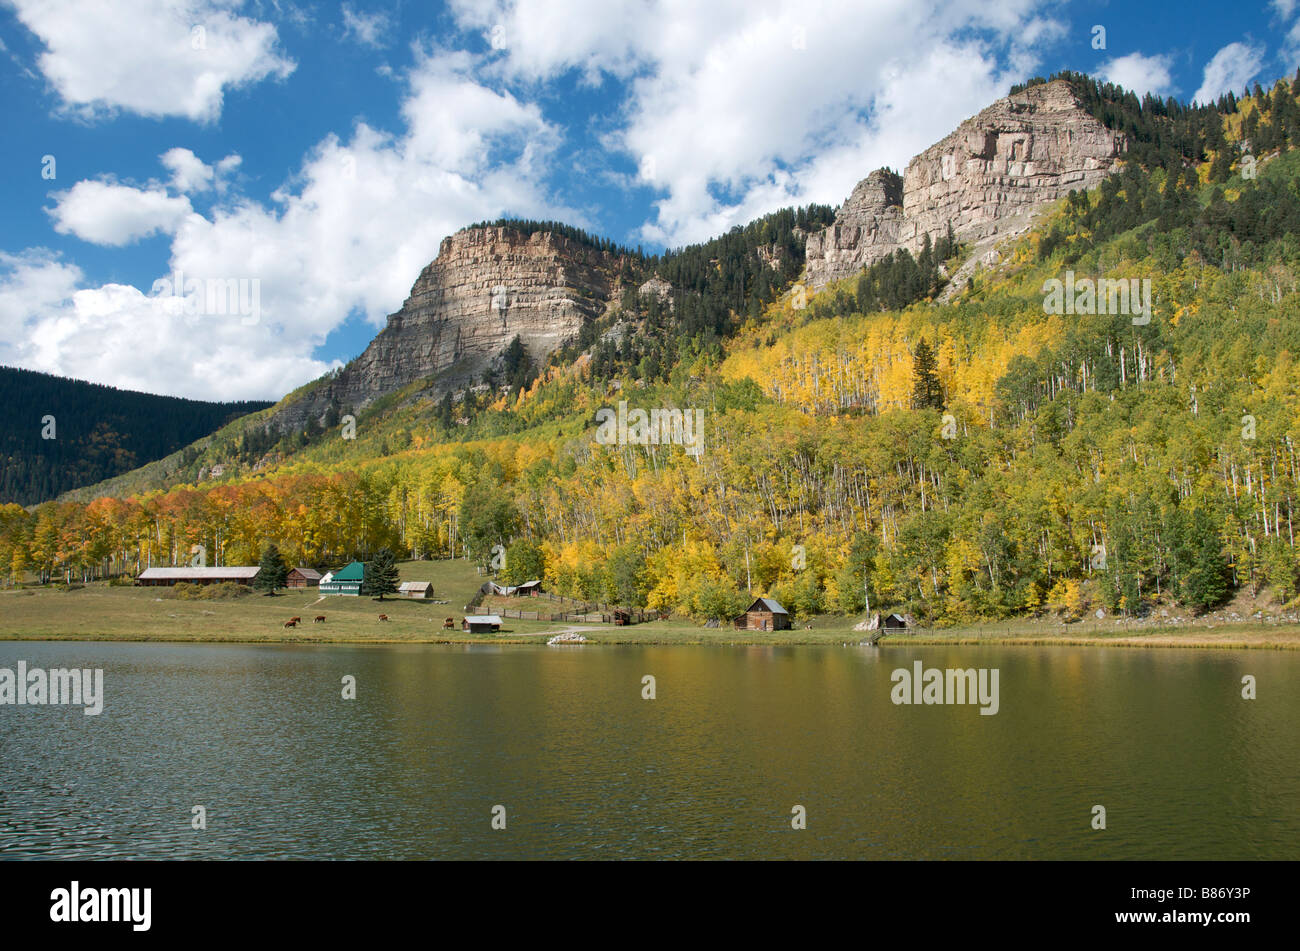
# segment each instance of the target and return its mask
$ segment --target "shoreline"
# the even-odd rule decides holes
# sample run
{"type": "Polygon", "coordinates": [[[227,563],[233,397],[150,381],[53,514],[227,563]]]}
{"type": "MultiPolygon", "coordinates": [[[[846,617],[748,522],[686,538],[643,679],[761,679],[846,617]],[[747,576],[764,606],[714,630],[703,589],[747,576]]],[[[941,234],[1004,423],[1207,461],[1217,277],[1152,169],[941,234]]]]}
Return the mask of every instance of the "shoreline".
{"type": "Polygon", "coordinates": [[[580,632],[586,645],[737,647],[856,646],[879,635],[879,646],[1142,647],[1236,650],[1300,650],[1300,617],[1253,617],[1244,604],[1231,614],[1197,619],[1084,621],[1066,624],[1053,617],[1026,618],[884,632],[855,629],[861,616],[820,615],[789,629],[767,632],[708,626],[686,619],[660,620],[618,627],[608,622],[510,617],[509,609],[500,609],[503,631],[477,634],[443,627],[447,617],[459,621],[476,588],[477,575],[457,564],[463,577],[451,577],[447,567],[435,580],[445,600],[324,598],[314,591],[288,591],[274,597],[180,598],[149,588],[95,584],[73,590],[24,588],[0,591],[0,642],[95,642],[202,644],[206,643],[486,645],[509,646],[543,643],[556,634],[580,632]],[[291,629],[285,625],[297,615],[304,623],[291,629]]]}
{"type": "MultiPolygon", "coordinates": [[[[926,632],[882,637],[875,646],[882,648],[964,646],[1144,648],[1220,650],[1300,650],[1300,630],[1262,631],[1254,638],[1243,637],[1239,631],[1216,635],[1192,629],[1148,635],[1023,635],[926,632]]],[[[97,634],[82,632],[29,634],[0,631],[0,643],[245,644],[333,646],[529,646],[546,645],[546,639],[563,631],[546,631],[534,633],[515,632],[493,635],[379,637],[357,636],[265,636],[220,634],[203,636],[97,634]]],[[[557,645],[567,647],[635,646],[680,647],[866,647],[860,632],[820,631],[816,637],[782,636],[718,637],[708,630],[698,635],[686,630],[629,635],[624,629],[598,628],[582,632],[588,640],[557,645]]]]}

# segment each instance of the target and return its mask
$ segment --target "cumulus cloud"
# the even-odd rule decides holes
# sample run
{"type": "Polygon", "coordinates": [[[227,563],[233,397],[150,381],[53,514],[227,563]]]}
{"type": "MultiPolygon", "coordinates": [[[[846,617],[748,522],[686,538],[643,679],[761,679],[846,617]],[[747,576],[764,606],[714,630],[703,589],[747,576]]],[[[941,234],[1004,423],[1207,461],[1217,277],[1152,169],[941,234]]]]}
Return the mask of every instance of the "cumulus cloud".
{"type": "Polygon", "coordinates": [[[1243,42],[1235,42],[1222,47],[1204,68],[1202,83],[1193,96],[1193,100],[1202,103],[1210,103],[1229,91],[1240,93],[1259,72],[1262,66],[1264,50],[1262,46],[1251,45],[1243,42]]]}
{"type": "Polygon", "coordinates": [[[183,195],[206,192],[215,189],[223,192],[227,183],[226,178],[242,164],[242,157],[237,154],[228,155],[213,165],[207,164],[189,149],[178,147],[169,150],[159,157],[160,162],[171,174],[170,186],[183,195]]]}
{"type": "Polygon", "coordinates": [[[391,19],[386,13],[380,12],[366,13],[357,11],[350,5],[345,3],[342,8],[344,37],[352,40],[363,46],[377,49],[383,47],[385,36],[391,27],[391,19]]]}
{"type": "Polygon", "coordinates": [[[46,250],[35,249],[20,255],[0,254],[0,363],[132,389],[207,399],[255,399],[282,393],[286,380],[307,380],[329,368],[323,363],[283,345],[272,326],[203,313],[187,314],[177,299],[120,284],[84,287],[80,269],[46,250]]]}
{"type": "Polygon", "coordinates": [[[159,186],[145,189],[103,181],[80,181],[69,190],[54,194],[56,205],[50,212],[56,232],[73,235],[85,241],[105,246],[121,246],[158,233],[172,234],[193,210],[188,198],[171,196],[159,186]]]}
{"type": "MultiPolygon", "coordinates": [[[[59,196],[52,214],[58,229],[103,244],[118,244],[159,230],[172,234],[169,268],[151,288],[117,285],[87,286],[79,269],[46,255],[10,256],[0,263],[0,320],[9,320],[3,362],[117,385],[211,399],[276,398],[331,367],[312,355],[330,332],[355,313],[378,325],[399,306],[445,236],[469,223],[506,214],[583,221],[573,210],[549,201],[544,181],[561,135],[534,106],[476,84],[471,56],[421,49],[407,78],[402,111],[407,126],[397,135],[359,123],[348,139],[330,135],[311,149],[294,175],[265,204],[231,192],[200,215],[184,195],[170,196],[162,185],[138,188],[97,181],[81,182],[59,196]],[[256,318],[240,309],[184,311],[214,288],[239,291],[249,303],[256,288],[256,318]],[[28,307],[5,304],[36,284],[46,290],[28,294],[28,307]]],[[[163,164],[185,183],[206,179],[201,164],[219,181],[222,163],[237,163],[237,155],[209,167],[186,149],[165,152],[163,164]]]]}
{"type": "Polygon", "coordinates": [[[1097,70],[1100,78],[1119,85],[1139,96],[1149,93],[1162,97],[1169,94],[1173,89],[1171,73],[1171,57],[1167,55],[1146,56],[1138,51],[1130,54],[1108,60],[1097,70]]]}
{"type": "Polygon", "coordinates": [[[685,0],[517,0],[486,3],[455,0],[452,11],[460,27],[491,40],[495,75],[526,83],[544,81],[576,69],[589,84],[613,76],[630,90],[606,144],[623,152],[638,168],[641,183],[662,194],[642,237],[673,245],[706,238],[757,213],[797,201],[839,202],[877,161],[899,165],[1017,81],[1035,61],[1027,46],[1061,35],[1061,24],[1038,13],[1039,0],[927,0],[882,0],[865,17],[859,0],[723,0],[705,5],[685,0]]]}
{"type": "Polygon", "coordinates": [[[215,175],[213,168],[205,163],[189,149],[177,147],[169,150],[160,157],[160,161],[172,174],[172,186],[182,193],[199,192],[212,188],[215,175]]]}
{"type": "Polygon", "coordinates": [[[123,110],[151,117],[179,116],[202,122],[214,121],[221,113],[225,90],[273,77],[287,77],[295,64],[279,52],[275,26],[234,14],[239,0],[8,0],[20,21],[40,39],[47,49],[38,57],[38,68],[69,110],[92,119],[123,110]]]}

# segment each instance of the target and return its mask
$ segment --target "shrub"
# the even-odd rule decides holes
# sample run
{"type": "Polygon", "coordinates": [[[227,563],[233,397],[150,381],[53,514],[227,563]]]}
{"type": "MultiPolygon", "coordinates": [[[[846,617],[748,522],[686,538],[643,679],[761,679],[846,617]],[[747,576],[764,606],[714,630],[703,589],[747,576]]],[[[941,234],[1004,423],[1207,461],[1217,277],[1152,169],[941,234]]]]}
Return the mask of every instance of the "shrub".
{"type": "Polygon", "coordinates": [[[182,582],[176,584],[167,589],[163,596],[183,600],[226,600],[240,597],[249,594],[248,588],[235,582],[225,581],[214,584],[206,585],[182,582]]]}

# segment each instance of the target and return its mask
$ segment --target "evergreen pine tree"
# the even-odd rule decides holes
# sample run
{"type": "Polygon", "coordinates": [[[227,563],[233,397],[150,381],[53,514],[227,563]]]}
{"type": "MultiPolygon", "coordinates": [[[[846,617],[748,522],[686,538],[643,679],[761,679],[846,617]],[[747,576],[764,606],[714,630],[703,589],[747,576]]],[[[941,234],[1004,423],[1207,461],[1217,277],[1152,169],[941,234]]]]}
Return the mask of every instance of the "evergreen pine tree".
{"type": "Polygon", "coordinates": [[[398,591],[400,580],[392,551],[386,547],[379,550],[372,561],[365,563],[361,592],[362,596],[377,596],[381,602],[385,594],[393,594],[398,591]]]}
{"type": "Polygon", "coordinates": [[[264,549],[259,564],[260,569],[253,582],[253,587],[267,595],[274,595],[275,591],[286,586],[287,576],[289,570],[277,546],[273,543],[267,545],[264,549]]]}
{"type": "Polygon", "coordinates": [[[943,405],[942,389],[937,372],[937,360],[934,352],[923,338],[919,341],[914,355],[913,370],[913,409],[942,409],[943,405]]]}
{"type": "Polygon", "coordinates": [[[1192,535],[1189,541],[1193,546],[1190,565],[1182,579],[1182,600],[1197,611],[1202,611],[1221,603],[1228,594],[1228,565],[1222,551],[1222,545],[1207,521],[1197,518],[1193,524],[1192,535]]]}

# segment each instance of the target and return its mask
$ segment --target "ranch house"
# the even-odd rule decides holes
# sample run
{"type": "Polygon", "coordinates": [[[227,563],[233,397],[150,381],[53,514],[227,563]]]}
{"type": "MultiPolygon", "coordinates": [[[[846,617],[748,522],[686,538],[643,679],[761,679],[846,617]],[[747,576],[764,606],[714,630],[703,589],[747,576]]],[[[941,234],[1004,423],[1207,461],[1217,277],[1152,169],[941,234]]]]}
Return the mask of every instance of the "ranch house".
{"type": "Polygon", "coordinates": [[[359,596],[362,582],[364,578],[364,564],[359,561],[354,561],[346,566],[321,577],[319,584],[319,590],[321,595],[338,595],[359,596]]]}

